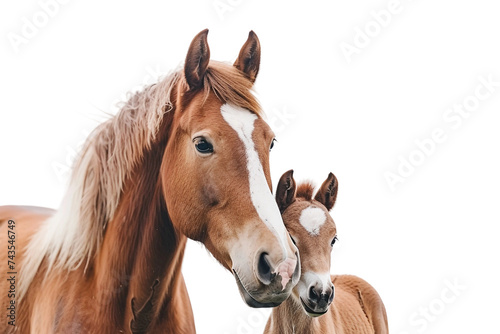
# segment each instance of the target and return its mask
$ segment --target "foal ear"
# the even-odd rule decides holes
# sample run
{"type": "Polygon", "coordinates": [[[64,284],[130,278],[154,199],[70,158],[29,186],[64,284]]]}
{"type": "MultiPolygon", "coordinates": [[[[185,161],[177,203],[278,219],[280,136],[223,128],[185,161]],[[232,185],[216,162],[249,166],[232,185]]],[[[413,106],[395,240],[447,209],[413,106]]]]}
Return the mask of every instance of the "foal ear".
{"type": "Polygon", "coordinates": [[[315,200],[323,204],[329,212],[333,207],[336,200],[338,189],[338,181],[333,173],[329,173],[327,180],[323,183],[315,196],[315,200]]]}
{"type": "Polygon", "coordinates": [[[209,63],[210,56],[210,52],[207,40],[208,29],[205,29],[196,35],[192,41],[189,48],[186,58],[184,68],[185,77],[187,82],[190,89],[195,89],[200,87],[203,83],[203,78],[209,63]]]}
{"type": "Polygon", "coordinates": [[[280,179],[277,187],[276,196],[276,201],[281,213],[285,211],[287,207],[291,205],[295,200],[296,185],[295,181],[293,177],[293,170],[289,170],[282,175],[280,179]]]}
{"type": "Polygon", "coordinates": [[[260,60],[261,52],[260,43],[258,38],[256,34],[250,30],[249,35],[247,40],[240,51],[239,55],[237,59],[234,64],[236,68],[243,72],[252,83],[255,82],[259,69],[260,65],[260,60]]]}

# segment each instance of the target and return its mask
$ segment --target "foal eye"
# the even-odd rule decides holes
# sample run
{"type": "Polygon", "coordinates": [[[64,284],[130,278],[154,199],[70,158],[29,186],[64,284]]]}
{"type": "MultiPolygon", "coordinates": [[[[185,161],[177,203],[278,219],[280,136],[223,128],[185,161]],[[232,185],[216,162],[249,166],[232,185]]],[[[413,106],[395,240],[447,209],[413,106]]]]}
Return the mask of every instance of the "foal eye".
{"type": "Polygon", "coordinates": [[[210,143],[204,138],[200,137],[201,138],[196,138],[194,139],[195,143],[195,146],[198,152],[205,154],[213,153],[213,145],[210,143]]]}
{"type": "Polygon", "coordinates": [[[338,242],[338,240],[337,236],[335,236],[332,241],[331,243],[331,247],[333,247],[336,242],[337,240],[338,242]]]}
{"type": "Polygon", "coordinates": [[[274,138],[271,143],[269,151],[270,150],[271,151],[273,149],[274,145],[277,140],[274,138]]]}

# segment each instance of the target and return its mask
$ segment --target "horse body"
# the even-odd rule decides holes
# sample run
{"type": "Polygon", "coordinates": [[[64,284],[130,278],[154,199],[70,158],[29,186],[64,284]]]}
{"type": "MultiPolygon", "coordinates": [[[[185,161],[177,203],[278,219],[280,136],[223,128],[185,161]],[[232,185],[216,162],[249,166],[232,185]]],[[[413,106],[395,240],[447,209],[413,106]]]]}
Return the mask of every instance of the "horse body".
{"type": "MultiPolygon", "coordinates": [[[[174,229],[164,204],[158,181],[149,182],[150,174],[159,175],[163,152],[157,146],[165,146],[159,139],[144,155],[142,164],[136,167],[132,177],[125,183],[121,199],[113,218],[107,225],[106,234],[95,260],[87,266],[82,265],[72,271],[48,268],[42,263],[29,289],[18,308],[17,328],[20,333],[165,333],[195,333],[194,320],[187,291],[180,273],[186,238],[174,229]],[[152,306],[139,311],[150,302],[152,306]],[[152,289],[156,279],[161,281],[152,289]]],[[[19,243],[18,248],[18,270],[22,272],[23,259],[26,243],[55,212],[47,210],[40,214],[31,208],[5,207],[3,216],[15,219],[19,243]]],[[[164,121],[170,123],[168,115],[164,121]]]]}
{"type": "Polygon", "coordinates": [[[293,178],[293,171],[288,171],[281,178],[277,188],[276,199],[283,216],[284,223],[299,248],[302,266],[302,275],[290,298],[273,310],[265,328],[265,334],[290,334],[294,333],[309,334],[388,334],[387,316],[383,302],[375,289],[365,281],[355,276],[348,275],[330,276],[331,249],[336,240],[337,229],[329,213],[335,203],[339,184],[332,172],[313,198],[314,187],[308,183],[301,184],[297,187],[293,178]]]}
{"type": "MultiPolygon", "coordinates": [[[[180,270],[186,237],[179,236],[176,251],[164,249],[166,255],[171,258],[166,259],[158,253],[154,254],[158,260],[153,269],[140,267],[153,264],[137,262],[130,268],[125,268],[131,264],[126,258],[134,258],[133,254],[126,254],[138,249],[132,246],[132,241],[118,238],[114,240],[105,239],[102,249],[94,265],[85,270],[83,266],[69,272],[52,271],[48,273],[45,267],[40,268],[28,293],[18,307],[16,323],[17,331],[21,333],[114,333],[119,332],[128,333],[129,328],[133,328],[132,333],[144,333],[148,331],[155,333],[195,333],[194,321],[187,292],[182,275],[176,275],[180,270]],[[164,281],[152,290],[154,279],[144,273],[151,273],[157,277],[164,277],[164,281]],[[143,309],[143,313],[138,312],[150,301],[156,307],[143,309]],[[137,317],[133,316],[132,298],[136,299],[135,310],[137,317]],[[128,323],[127,319],[133,319],[134,323],[128,323]],[[162,300],[159,296],[169,296],[162,300]],[[151,321],[155,326],[150,326],[151,321]]],[[[6,228],[8,218],[16,221],[17,246],[19,250],[16,255],[17,271],[21,270],[25,253],[26,242],[35,234],[42,223],[53,215],[55,211],[42,208],[22,207],[0,207],[0,229],[3,233],[2,237],[7,235],[6,228]]],[[[5,333],[14,332],[14,328],[3,321],[0,325],[0,332],[5,333]]],[[[151,245],[158,248],[162,244],[171,247],[175,244],[166,241],[156,242],[151,238],[151,245]]],[[[161,229],[165,222],[156,226],[161,229]]],[[[8,286],[1,282],[3,289],[8,286]]],[[[116,224],[110,224],[111,229],[116,224]]]]}
{"type": "MultiPolygon", "coordinates": [[[[252,307],[277,306],[288,297],[300,274],[297,250],[288,236],[277,207],[272,197],[269,167],[269,151],[274,135],[259,113],[259,106],[250,91],[260,66],[260,44],[252,31],[234,66],[210,61],[206,29],[194,38],[189,48],[183,72],[177,71],[132,97],[117,115],[97,128],[89,138],[74,167],[68,190],[58,211],[18,207],[0,207],[1,243],[6,244],[6,218],[16,221],[16,268],[19,272],[18,289],[16,296],[17,312],[15,327],[0,321],[0,332],[48,334],[53,333],[195,333],[192,311],[181,268],[187,238],[202,242],[220,263],[233,274],[244,301],[252,307]]],[[[1,281],[0,288],[7,289],[7,282],[1,281]]],[[[11,302],[4,296],[2,306],[11,302]]]]}

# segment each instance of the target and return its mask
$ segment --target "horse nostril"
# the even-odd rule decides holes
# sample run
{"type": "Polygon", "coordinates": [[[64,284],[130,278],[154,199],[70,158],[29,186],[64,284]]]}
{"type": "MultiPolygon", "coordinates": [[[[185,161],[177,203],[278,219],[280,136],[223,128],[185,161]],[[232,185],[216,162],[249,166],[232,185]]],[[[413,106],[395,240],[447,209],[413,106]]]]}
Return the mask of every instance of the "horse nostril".
{"type": "Polygon", "coordinates": [[[259,257],[258,263],[257,266],[258,278],[263,284],[268,285],[270,284],[272,279],[271,268],[270,263],[269,265],[269,260],[267,259],[268,255],[267,253],[262,253],[259,257]]]}

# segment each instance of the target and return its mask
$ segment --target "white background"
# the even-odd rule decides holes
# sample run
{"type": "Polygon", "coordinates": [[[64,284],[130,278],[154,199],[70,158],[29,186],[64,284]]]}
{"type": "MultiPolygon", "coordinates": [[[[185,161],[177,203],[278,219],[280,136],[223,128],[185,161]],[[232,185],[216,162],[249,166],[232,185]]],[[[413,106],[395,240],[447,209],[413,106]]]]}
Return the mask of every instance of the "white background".
{"type": "MultiPolygon", "coordinates": [[[[349,273],[363,277],[377,288],[385,303],[392,333],[498,333],[499,234],[500,170],[499,148],[500,86],[457,126],[442,119],[448,109],[471,99],[482,77],[500,81],[499,6],[492,0],[457,1],[401,0],[398,13],[379,32],[371,12],[387,9],[390,1],[261,1],[257,0],[185,1],[68,1],[26,43],[14,48],[7,37],[22,33],[23,17],[30,21],[43,9],[36,0],[27,0],[0,4],[1,45],[0,80],[0,204],[21,204],[58,207],[69,175],[65,172],[84,137],[109,113],[117,112],[113,105],[127,93],[181,64],[193,35],[208,27],[212,59],[234,61],[251,28],[258,34],[262,45],[261,70],[255,88],[279,137],[270,161],[275,185],[281,174],[292,167],[298,179],[310,178],[320,184],[331,170],[338,176],[340,187],[337,205],[332,212],[338,228],[340,241],[334,250],[331,273],[349,273]],[[429,138],[436,127],[442,129],[446,138],[392,190],[385,177],[386,172],[397,173],[400,159],[419,158],[417,141],[429,138]],[[368,27],[373,37],[348,60],[341,50],[342,42],[354,45],[358,30],[368,27]],[[441,296],[450,281],[462,286],[456,294],[448,291],[444,302],[441,296]],[[226,4],[225,11],[215,9],[226,4]]],[[[249,309],[240,298],[232,276],[211,258],[201,245],[189,243],[183,268],[199,333],[261,333],[268,311],[249,309]]]]}

